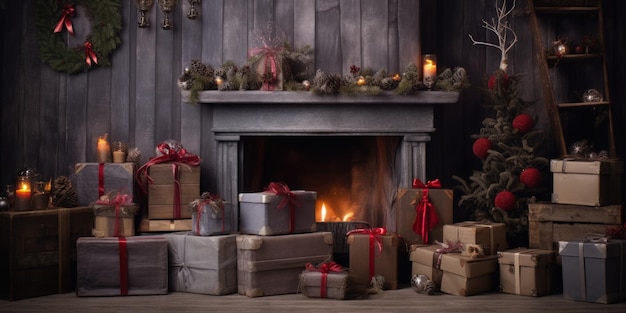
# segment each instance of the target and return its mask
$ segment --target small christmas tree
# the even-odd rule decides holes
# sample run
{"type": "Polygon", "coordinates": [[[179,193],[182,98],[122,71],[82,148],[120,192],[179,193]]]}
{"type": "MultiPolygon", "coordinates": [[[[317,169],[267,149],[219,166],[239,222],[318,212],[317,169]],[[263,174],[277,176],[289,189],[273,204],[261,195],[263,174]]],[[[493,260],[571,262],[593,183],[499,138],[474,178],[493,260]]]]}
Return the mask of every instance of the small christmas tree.
{"type": "Polygon", "coordinates": [[[506,17],[512,12],[513,8],[507,9],[505,0],[501,8],[496,8],[498,19],[491,24],[484,22],[484,27],[497,34],[499,40],[498,45],[476,41],[470,36],[474,44],[479,44],[495,47],[502,51],[500,66],[488,79],[485,93],[486,105],[495,111],[495,117],[484,118],[479,134],[474,134],[473,152],[482,162],[482,170],[476,170],[469,178],[469,182],[457,176],[452,177],[461,184],[455,188],[463,194],[458,204],[467,218],[483,222],[489,221],[505,223],[507,228],[507,240],[510,247],[528,247],[528,204],[538,200],[544,200],[550,196],[545,187],[549,179],[549,160],[539,155],[539,148],[544,140],[543,131],[534,129],[534,120],[526,111],[531,104],[520,99],[519,92],[522,81],[522,75],[507,74],[508,64],[507,53],[517,41],[517,37],[506,21],[506,17]],[[513,40],[507,42],[506,38],[509,33],[513,35],[513,40]]]}

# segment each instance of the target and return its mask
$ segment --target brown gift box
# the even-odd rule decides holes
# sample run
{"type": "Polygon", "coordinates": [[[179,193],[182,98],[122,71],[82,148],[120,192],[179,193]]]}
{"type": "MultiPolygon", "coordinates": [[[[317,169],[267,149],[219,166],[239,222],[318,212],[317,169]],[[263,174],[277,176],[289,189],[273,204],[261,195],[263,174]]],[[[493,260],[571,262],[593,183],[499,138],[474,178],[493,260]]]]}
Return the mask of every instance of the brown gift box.
{"type": "Polygon", "coordinates": [[[546,250],[522,248],[512,249],[498,252],[499,257],[498,261],[500,269],[500,291],[507,293],[528,296],[541,296],[549,294],[553,291],[556,266],[556,252],[551,250],[546,250]]]}
{"type": "Polygon", "coordinates": [[[498,261],[497,256],[487,256],[474,259],[468,256],[464,256],[458,253],[450,253],[441,255],[440,267],[443,272],[440,288],[442,292],[454,295],[467,296],[478,294],[494,290],[497,284],[497,273],[498,261]]]}
{"type": "Polygon", "coordinates": [[[108,296],[131,295],[145,295],[168,294],[168,242],[163,236],[136,236],[134,237],[105,237],[101,238],[91,237],[82,237],[77,240],[77,287],[76,292],[77,296],[108,296]],[[122,261],[124,254],[127,262],[122,261]],[[125,243],[126,250],[122,250],[125,243]],[[120,255],[120,250],[125,252],[120,255]]]}
{"type": "Polygon", "coordinates": [[[185,164],[178,164],[179,169],[180,197],[180,208],[174,208],[175,180],[173,174],[173,163],[170,162],[151,165],[148,170],[152,182],[148,185],[148,219],[191,219],[191,211],[188,207],[188,204],[200,197],[200,166],[193,166],[185,164]],[[175,210],[179,209],[180,216],[176,216],[175,210]]]}
{"type": "MultiPolygon", "coordinates": [[[[349,287],[349,274],[344,270],[343,272],[334,272],[326,273],[326,294],[324,298],[339,299],[345,299],[347,294],[347,290],[349,287]]],[[[312,271],[305,271],[300,276],[300,288],[299,288],[303,295],[313,298],[322,298],[322,277],[323,273],[312,271]]]]}
{"type": "Polygon", "coordinates": [[[354,275],[354,282],[359,285],[366,286],[370,286],[370,267],[372,261],[374,268],[374,276],[384,276],[384,289],[397,289],[398,283],[398,248],[399,240],[396,234],[376,235],[372,246],[369,234],[353,233],[348,236],[347,241],[349,245],[349,272],[354,275]],[[382,251],[379,251],[376,237],[381,240],[382,251]],[[370,261],[370,249],[374,249],[374,259],[370,261]]]}
{"type": "Polygon", "coordinates": [[[558,159],[552,159],[550,165],[551,171],[553,174],[553,185],[552,202],[556,203],[565,204],[596,206],[603,206],[621,203],[621,176],[623,172],[623,162],[618,159],[598,160],[558,159]]]}
{"type": "Polygon", "coordinates": [[[90,236],[93,228],[93,209],[86,207],[65,208],[31,211],[16,211],[0,212],[0,278],[0,297],[9,300],[17,300],[59,293],[66,293],[74,290],[76,281],[76,241],[79,236],[90,236]]]}
{"type": "Polygon", "coordinates": [[[101,195],[99,193],[100,165],[102,165],[102,179],[104,194],[121,192],[133,197],[135,190],[135,182],[134,178],[135,168],[135,163],[77,163],[75,166],[75,172],[73,177],[73,181],[77,192],[79,205],[86,206],[99,199],[101,195]]]}
{"type": "Polygon", "coordinates": [[[250,297],[256,297],[283,294],[294,294],[298,292],[299,276],[307,263],[318,264],[332,259],[333,248],[332,233],[328,232],[312,232],[314,233],[291,234],[276,236],[244,235],[237,235],[237,243],[238,293],[250,297]]]}
{"type": "Polygon", "coordinates": [[[482,246],[486,255],[496,255],[498,251],[502,251],[507,249],[506,232],[506,226],[502,223],[483,223],[472,221],[466,221],[458,223],[445,225],[444,224],[443,231],[444,242],[450,241],[455,242],[459,242],[463,244],[476,244],[482,246]]]}
{"type": "Polygon", "coordinates": [[[419,203],[422,197],[423,188],[407,189],[402,188],[398,190],[398,196],[395,203],[396,221],[396,233],[400,236],[409,244],[424,243],[432,243],[436,240],[443,241],[443,225],[453,223],[453,190],[449,189],[428,188],[428,198],[434,207],[437,215],[439,219],[439,223],[429,231],[429,238],[428,242],[424,242],[419,234],[414,232],[413,228],[413,224],[416,218],[416,206],[415,202],[419,203]]]}
{"type": "Polygon", "coordinates": [[[438,245],[428,245],[424,246],[412,246],[413,250],[410,254],[410,260],[412,263],[412,275],[422,274],[427,276],[440,287],[443,272],[440,268],[440,258],[442,254],[435,251],[441,247],[438,245]]]}
{"type": "Polygon", "coordinates": [[[99,204],[93,204],[94,220],[94,228],[92,233],[94,237],[130,236],[135,236],[135,217],[139,210],[139,205],[135,204],[124,204],[119,207],[119,212],[116,214],[116,207],[111,205],[99,204]]]}

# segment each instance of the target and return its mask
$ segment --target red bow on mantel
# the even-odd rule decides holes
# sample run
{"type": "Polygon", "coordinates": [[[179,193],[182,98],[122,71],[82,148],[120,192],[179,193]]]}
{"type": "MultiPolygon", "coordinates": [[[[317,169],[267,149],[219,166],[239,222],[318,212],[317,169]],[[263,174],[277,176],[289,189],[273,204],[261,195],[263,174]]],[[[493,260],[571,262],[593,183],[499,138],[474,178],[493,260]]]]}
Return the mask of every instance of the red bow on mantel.
{"type": "Polygon", "coordinates": [[[415,205],[416,217],[413,226],[413,231],[421,236],[425,244],[429,242],[428,232],[440,222],[434,206],[429,200],[428,193],[430,188],[441,188],[441,184],[438,178],[425,184],[418,179],[414,179],[412,185],[413,189],[422,188],[422,196],[420,201],[415,205]]]}
{"type": "Polygon", "coordinates": [[[305,267],[307,271],[315,272],[319,272],[323,275],[321,277],[320,288],[320,298],[327,298],[327,279],[328,273],[334,273],[342,272],[343,270],[342,266],[333,261],[329,261],[331,262],[324,263],[316,267],[313,264],[309,263],[306,264],[305,267]]]}
{"type": "Polygon", "coordinates": [[[86,63],[89,67],[90,66],[92,65],[92,61],[95,64],[99,63],[98,62],[96,53],[94,52],[92,43],[88,41],[86,41],[83,46],[84,46],[85,50],[86,59],[86,63]]]}
{"type": "Polygon", "coordinates": [[[293,232],[295,228],[295,209],[297,205],[296,202],[296,197],[295,195],[286,184],[277,182],[270,182],[266,190],[275,194],[283,197],[277,208],[280,209],[288,205],[289,209],[289,233],[293,232]]]}
{"type": "Polygon", "coordinates": [[[64,6],[62,16],[54,29],[54,33],[57,33],[62,31],[63,26],[65,26],[69,33],[73,35],[74,35],[73,27],[71,19],[76,13],[74,6],[68,4],[64,6]]]}

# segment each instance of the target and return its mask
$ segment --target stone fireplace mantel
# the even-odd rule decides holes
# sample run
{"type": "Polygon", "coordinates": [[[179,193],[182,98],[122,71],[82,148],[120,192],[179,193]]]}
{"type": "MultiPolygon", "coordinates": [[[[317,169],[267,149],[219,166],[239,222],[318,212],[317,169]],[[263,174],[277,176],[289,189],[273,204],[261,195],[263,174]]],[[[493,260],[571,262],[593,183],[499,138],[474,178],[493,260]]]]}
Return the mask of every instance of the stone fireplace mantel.
{"type": "MultiPolygon", "coordinates": [[[[397,136],[402,138],[398,159],[399,187],[406,188],[410,187],[413,178],[426,179],[426,142],[430,141],[430,133],[434,133],[434,105],[456,103],[459,97],[457,92],[425,91],[410,95],[398,95],[387,93],[375,96],[353,95],[328,95],[322,96],[304,92],[274,91],[202,91],[199,96],[199,102],[210,105],[212,109],[212,128],[217,145],[217,185],[219,194],[230,199],[236,209],[238,196],[241,189],[243,157],[244,153],[241,142],[241,137],[250,136],[397,136]]],[[[182,91],[182,101],[189,101],[189,91],[182,91]]]]}

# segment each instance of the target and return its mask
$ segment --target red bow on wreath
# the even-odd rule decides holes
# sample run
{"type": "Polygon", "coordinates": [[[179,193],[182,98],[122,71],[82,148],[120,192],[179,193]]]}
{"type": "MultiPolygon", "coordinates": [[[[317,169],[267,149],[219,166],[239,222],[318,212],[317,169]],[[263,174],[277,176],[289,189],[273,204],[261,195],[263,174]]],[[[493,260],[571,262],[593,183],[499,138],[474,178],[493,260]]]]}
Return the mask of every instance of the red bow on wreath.
{"type": "Polygon", "coordinates": [[[73,35],[74,35],[73,27],[71,19],[76,13],[74,6],[68,4],[64,6],[62,16],[54,29],[54,33],[57,33],[62,31],[63,26],[65,26],[69,33],[73,35]]]}
{"type": "Polygon", "coordinates": [[[97,64],[98,62],[96,53],[93,50],[93,46],[91,42],[87,41],[84,44],[85,51],[86,57],[86,63],[88,66],[92,66],[92,60],[94,64],[97,64]]]}
{"type": "Polygon", "coordinates": [[[418,179],[414,179],[412,186],[414,189],[418,188],[422,188],[422,196],[420,201],[415,205],[416,217],[413,226],[413,231],[421,236],[425,244],[429,242],[428,232],[439,223],[439,218],[432,203],[429,201],[428,194],[428,188],[440,188],[441,184],[439,180],[429,181],[425,184],[418,179]]]}

